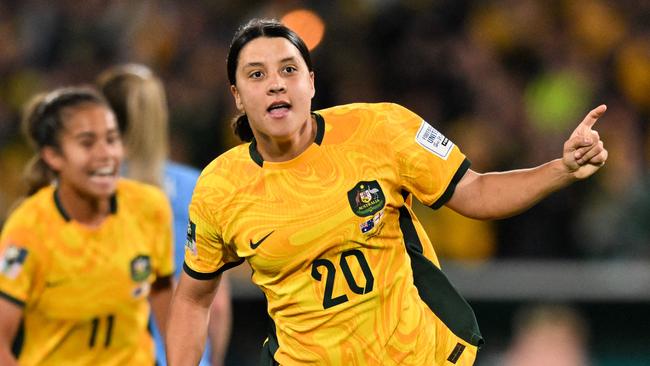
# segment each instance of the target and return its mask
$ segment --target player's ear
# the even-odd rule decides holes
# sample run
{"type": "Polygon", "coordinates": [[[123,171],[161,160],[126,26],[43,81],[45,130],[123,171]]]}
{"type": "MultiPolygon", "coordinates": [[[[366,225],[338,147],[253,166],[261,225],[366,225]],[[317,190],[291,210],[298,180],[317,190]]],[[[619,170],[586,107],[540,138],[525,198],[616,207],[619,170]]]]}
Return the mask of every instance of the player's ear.
{"type": "Polygon", "coordinates": [[[243,105],[241,102],[241,98],[237,88],[236,85],[231,85],[230,88],[230,90],[234,98],[237,109],[241,112],[244,112],[243,105]]]}
{"type": "Polygon", "coordinates": [[[310,96],[312,99],[315,95],[315,75],[313,71],[310,71],[309,75],[310,79],[310,88],[311,86],[310,96]]]}
{"type": "Polygon", "coordinates": [[[42,148],[40,155],[43,160],[53,171],[58,172],[63,168],[64,163],[64,158],[61,152],[56,148],[50,146],[46,146],[42,148]]]}

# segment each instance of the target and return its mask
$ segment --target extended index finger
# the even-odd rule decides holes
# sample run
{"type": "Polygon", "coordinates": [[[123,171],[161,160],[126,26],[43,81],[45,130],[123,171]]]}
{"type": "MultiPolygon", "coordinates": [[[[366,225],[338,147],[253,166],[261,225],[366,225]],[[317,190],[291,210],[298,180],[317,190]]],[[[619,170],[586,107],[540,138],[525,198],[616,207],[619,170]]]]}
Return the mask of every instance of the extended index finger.
{"type": "Polygon", "coordinates": [[[579,125],[583,126],[590,128],[593,127],[596,122],[605,112],[607,108],[605,104],[602,104],[597,107],[591,110],[579,125]]]}

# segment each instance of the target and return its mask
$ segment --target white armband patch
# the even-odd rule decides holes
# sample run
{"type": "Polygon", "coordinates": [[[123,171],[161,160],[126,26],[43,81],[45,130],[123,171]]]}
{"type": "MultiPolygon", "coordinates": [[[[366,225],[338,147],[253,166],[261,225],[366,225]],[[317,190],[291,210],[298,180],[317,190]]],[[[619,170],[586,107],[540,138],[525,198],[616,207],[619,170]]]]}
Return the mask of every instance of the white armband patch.
{"type": "Polygon", "coordinates": [[[421,146],[445,160],[447,159],[451,150],[454,145],[453,143],[433,127],[423,120],[421,125],[416,135],[415,140],[421,146]]]}
{"type": "Polygon", "coordinates": [[[17,278],[21,271],[28,255],[27,249],[19,247],[15,245],[10,244],[4,251],[0,256],[0,274],[12,280],[17,278]]]}

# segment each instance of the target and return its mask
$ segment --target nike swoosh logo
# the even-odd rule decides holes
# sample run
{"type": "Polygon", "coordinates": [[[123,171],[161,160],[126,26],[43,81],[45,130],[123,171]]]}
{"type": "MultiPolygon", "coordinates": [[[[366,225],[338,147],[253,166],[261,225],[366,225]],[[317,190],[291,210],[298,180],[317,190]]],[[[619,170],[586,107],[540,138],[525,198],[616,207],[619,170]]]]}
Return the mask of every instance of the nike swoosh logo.
{"type": "Polygon", "coordinates": [[[275,231],[272,231],[263,237],[258,241],[254,243],[253,244],[252,240],[249,240],[250,247],[254,250],[255,249],[273,233],[275,231]]]}

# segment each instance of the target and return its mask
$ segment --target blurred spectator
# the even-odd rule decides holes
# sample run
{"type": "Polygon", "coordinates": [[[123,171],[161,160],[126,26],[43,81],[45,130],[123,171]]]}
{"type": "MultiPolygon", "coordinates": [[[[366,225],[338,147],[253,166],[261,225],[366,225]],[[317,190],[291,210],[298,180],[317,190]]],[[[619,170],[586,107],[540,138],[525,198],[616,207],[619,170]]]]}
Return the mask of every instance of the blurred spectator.
{"type": "Polygon", "coordinates": [[[513,337],[502,358],[498,365],[507,366],[590,366],[590,361],[588,342],[588,327],[586,321],[578,311],[570,307],[562,305],[535,305],[521,309],[515,316],[513,327],[513,337]]]}

